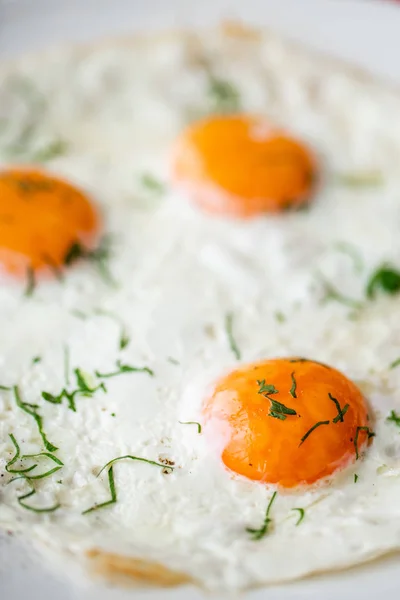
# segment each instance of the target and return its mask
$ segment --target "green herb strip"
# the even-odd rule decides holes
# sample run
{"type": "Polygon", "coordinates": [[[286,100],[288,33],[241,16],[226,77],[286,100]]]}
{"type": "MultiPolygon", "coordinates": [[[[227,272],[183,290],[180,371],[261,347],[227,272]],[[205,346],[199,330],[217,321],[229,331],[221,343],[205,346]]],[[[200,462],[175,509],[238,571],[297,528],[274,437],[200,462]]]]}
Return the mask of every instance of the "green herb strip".
{"type": "Polygon", "coordinates": [[[47,146],[43,148],[38,151],[31,157],[34,162],[47,162],[55,158],[66,154],[68,150],[68,145],[63,139],[59,139],[53,141],[47,146]]]}
{"type": "Polygon", "coordinates": [[[123,329],[121,332],[119,343],[119,349],[122,350],[126,348],[129,344],[130,342],[130,338],[123,329]]]}
{"type": "Polygon", "coordinates": [[[60,508],[60,504],[57,504],[50,507],[44,508],[39,508],[28,505],[23,501],[29,498],[36,494],[36,491],[31,483],[30,478],[24,475],[14,478],[8,483],[11,483],[22,478],[31,486],[31,491],[18,497],[17,500],[21,507],[36,513],[46,513],[53,512],[60,508]]]}
{"type": "Polygon", "coordinates": [[[229,346],[236,359],[239,360],[241,359],[241,353],[238,347],[233,334],[233,313],[227,313],[225,320],[225,326],[227,338],[228,338],[229,346]]]}
{"type": "Polygon", "coordinates": [[[358,474],[354,474],[354,483],[358,483],[357,482],[359,478],[358,474]]]}
{"type": "Polygon", "coordinates": [[[189,425],[196,425],[198,430],[198,434],[201,434],[202,428],[200,423],[196,422],[183,422],[179,421],[180,424],[189,425]]]}
{"type": "Polygon", "coordinates": [[[347,404],[342,408],[341,409],[340,404],[337,399],[332,396],[331,393],[328,393],[329,398],[333,401],[336,407],[338,412],[337,416],[333,419],[333,423],[343,422],[344,421],[344,417],[347,412],[349,408],[349,404],[347,404]]]}
{"type": "Polygon", "coordinates": [[[293,398],[297,398],[296,391],[297,385],[295,377],[295,372],[292,372],[291,375],[292,382],[292,386],[290,390],[290,393],[293,398]]]}
{"type": "Polygon", "coordinates": [[[178,360],[174,358],[169,356],[170,357],[167,357],[168,362],[170,362],[172,364],[176,365],[180,365],[179,361],[178,360]]]}
{"type": "Polygon", "coordinates": [[[269,410],[268,416],[282,420],[286,420],[287,416],[293,416],[298,414],[294,409],[287,407],[283,404],[277,401],[270,397],[271,394],[275,394],[280,393],[273,384],[268,384],[263,380],[257,380],[257,385],[259,385],[258,393],[264,395],[271,403],[270,412],[269,410]]]}
{"type": "Polygon", "coordinates": [[[389,369],[393,369],[399,366],[400,366],[400,357],[395,360],[389,365],[389,369]]]}
{"type": "Polygon", "coordinates": [[[209,73],[208,91],[208,95],[210,99],[213,111],[219,113],[238,113],[241,109],[241,101],[239,93],[237,89],[233,84],[214,75],[209,73]]]}
{"type": "Polygon", "coordinates": [[[82,512],[83,515],[88,514],[94,511],[111,505],[117,502],[117,496],[114,476],[113,467],[111,466],[108,471],[108,481],[111,499],[103,503],[95,505],[92,507],[82,512]]]}
{"type": "Polygon", "coordinates": [[[294,416],[298,413],[293,409],[287,407],[271,398],[268,399],[272,402],[271,403],[270,411],[267,415],[281,420],[285,420],[289,416],[294,416]]]}
{"type": "Polygon", "coordinates": [[[36,282],[35,273],[32,267],[30,265],[27,269],[26,276],[27,277],[26,281],[26,285],[24,293],[25,298],[26,297],[31,297],[33,294],[35,290],[36,286],[36,282]]]}
{"type": "Polygon", "coordinates": [[[262,394],[267,396],[271,394],[276,394],[280,392],[275,388],[276,387],[272,384],[266,384],[265,379],[263,380],[257,380],[257,385],[259,385],[259,387],[258,394],[262,394]]]}
{"type": "Polygon", "coordinates": [[[70,392],[63,388],[59,395],[54,395],[48,392],[42,392],[42,398],[46,401],[55,404],[61,404],[64,398],[67,400],[68,408],[74,412],[76,412],[76,403],[75,398],[79,395],[85,397],[92,397],[97,390],[101,389],[104,393],[108,392],[103,382],[96,387],[90,387],[89,383],[88,383],[84,373],[79,369],[74,369],[74,372],[76,380],[77,389],[70,392]]]}
{"type": "Polygon", "coordinates": [[[144,462],[153,465],[157,466],[165,470],[173,471],[174,469],[172,466],[166,465],[153,461],[143,458],[130,455],[126,455],[110,460],[99,472],[97,476],[98,478],[104,470],[108,468],[108,479],[111,498],[110,500],[104,503],[96,505],[84,511],[82,514],[86,514],[113,504],[117,501],[117,496],[114,477],[113,469],[113,465],[117,462],[128,459],[129,460],[144,462]]]}
{"type": "Polygon", "coordinates": [[[386,419],[387,422],[393,422],[396,426],[400,427],[400,415],[397,414],[395,410],[392,410],[390,414],[386,419]]]}
{"type": "Polygon", "coordinates": [[[266,513],[262,527],[258,529],[246,528],[246,531],[252,535],[252,539],[255,541],[259,540],[269,533],[269,528],[272,521],[269,516],[270,514],[271,508],[275,499],[278,493],[275,491],[272,496],[268,504],[267,508],[266,513]]]}
{"type": "Polygon", "coordinates": [[[330,423],[330,421],[328,420],[326,421],[320,421],[311,427],[301,439],[301,441],[299,445],[299,447],[302,445],[311,434],[314,430],[323,425],[329,425],[330,423]]]}
{"type": "Polygon", "coordinates": [[[366,294],[369,299],[374,299],[379,290],[391,295],[397,294],[400,290],[400,272],[389,265],[383,265],[374,271],[372,274],[367,284],[366,290],[366,294]]]}
{"type": "Polygon", "coordinates": [[[305,510],[301,508],[293,508],[292,511],[296,511],[299,513],[299,517],[296,523],[296,526],[298,526],[303,520],[305,516],[305,510]]]}
{"type": "Polygon", "coordinates": [[[23,460],[42,457],[48,458],[58,465],[58,466],[38,475],[29,475],[29,480],[35,480],[47,477],[61,469],[64,465],[61,460],[57,458],[54,454],[44,452],[40,453],[21,455],[19,446],[13,434],[10,434],[9,436],[15,448],[15,456],[6,464],[6,470],[8,473],[19,474],[27,473],[33,471],[39,464],[35,464],[29,467],[22,469],[12,469],[11,466],[19,460],[23,461],[23,460]]]}
{"type": "Polygon", "coordinates": [[[100,274],[107,283],[113,286],[117,285],[108,269],[108,263],[111,253],[109,237],[105,236],[101,241],[99,245],[96,249],[92,250],[87,249],[78,241],[73,242],[65,255],[64,260],[65,266],[69,266],[82,259],[90,261],[97,267],[100,274]]]}
{"type": "Polygon", "coordinates": [[[360,459],[359,458],[359,454],[358,441],[360,431],[363,431],[367,433],[368,439],[369,440],[370,438],[375,436],[375,433],[371,431],[369,427],[367,426],[358,426],[356,430],[356,433],[354,439],[354,444],[356,456],[356,460],[360,459]]]}
{"type": "Polygon", "coordinates": [[[140,179],[140,182],[143,187],[154,194],[161,195],[166,192],[166,186],[159,180],[150,173],[143,173],[140,179]]]}
{"type": "Polygon", "coordinates": [[[374,171],[357,172],[357,171],[345,173],[341,173],[336,176],[337,182],[347,187],[355,188],[372,187],[379,186],[383,185],[384,181],[382,173],[374,170],[374,171]]]}
{"type": "Polygon", "coordinates": [[[12,387],[0,385],[0,390],[5,391],[11,391],[12,389],[12,387]]]}
{"type": "Polygon", "coordinates": [[[26,403],[22,401],[19,390],[18,386],[14,386],[13,390],[16,403],[19,408],[31,416],[35,421],[37,425],[39,433],[42,439],[44,445],[47,451],[51,453],[59,449],[56,446],[49,442],[43,429],[43,419],[41,415],[39,415],[37,411],[39,407],[38,405],[26,403]]]}
{"type": "Polygon", "coordinates": [[[123,364],[118,359],[117,365],[118,370],[108,373],[102,373],[98,371],[95,371],[96,376],[101,379],[104,378],[109,378],[117,376],[126,373],[141,372],[146,373],[150,376],[154,377],[154,372],[148,367],[137,367],[123,364]]]}

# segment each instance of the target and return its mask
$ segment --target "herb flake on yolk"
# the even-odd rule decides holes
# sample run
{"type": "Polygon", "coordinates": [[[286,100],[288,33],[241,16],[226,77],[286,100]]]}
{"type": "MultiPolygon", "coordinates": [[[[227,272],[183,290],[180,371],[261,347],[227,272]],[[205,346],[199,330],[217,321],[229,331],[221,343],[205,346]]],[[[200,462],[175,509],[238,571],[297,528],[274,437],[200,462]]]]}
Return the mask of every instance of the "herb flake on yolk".
{"type": "Polygon", "coordinates": [[[267,212],[279,212],[302,207],[309,201],[314,185],[316,169],[315,160],[309,149],[300,142],[273,126],[263,118],[243,114],[213,116],[193,124],[181,134],[174,149],[172,161],[172,179],[191,196],[195,203],[208,212],[239,217],[248,217],[267,212]]]}
{"type": "Polygon", "coordinates": [[[362,393],[350,380],[337,370],[315,361],[305,359],[281,358],[250,364],[231,372],[217,382],[211,396],[206,400],[203,408],[204,422],[203,427],[205,435],[211,438],[220,435],[223,442],[222,461],[228,469],[249,479],[290,488],[305,484],[312,484],[330,475],[360,458],[365,447],[371,440],[373,433],[368,426],[367,406],[362,393]]]}
{"type": "Polygon", "coordinates": [[[89,250],[95,246],[98,238],[100,224],[98,214],[89,199],[80,191],[72,185],[49,174],[37,170],[16,168],[0,171],[0,262],[3,270],[8,273],[25,278],[29,272],[34,276],[38,273],[59,274],[66,265],[66,260],[72,247],[77,244],[89,250]]]}

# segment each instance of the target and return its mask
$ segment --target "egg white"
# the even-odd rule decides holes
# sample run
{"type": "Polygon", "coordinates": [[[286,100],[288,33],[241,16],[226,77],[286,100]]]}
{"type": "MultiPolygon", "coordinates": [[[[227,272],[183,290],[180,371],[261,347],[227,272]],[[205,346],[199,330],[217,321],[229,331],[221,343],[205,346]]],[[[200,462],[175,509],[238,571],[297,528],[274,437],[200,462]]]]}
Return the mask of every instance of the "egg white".
{"type": "Polygon", "coordinates": [[[33,506],[62,505],[55,513],[37,514],[18,506],[17,497],[27,489],[23,479],[12,483],[5,467],[14,452],[9,436],[12,432],[26,454],[44,450],[33,419],[16,407],[12,392],[0,393],[0,525],[21,530],[56,555],[67,554],[82,562],[91,548],[154,560],[189,575],[208,589],[238,589],[300,577],[316,571],[346,567],[399,548],[400,431],[385,419],[392,409],[400,410],[400,370],[387,368],[400,353],[399,300],[383,296],[355,311],[337,302],[325,302],[319,272],[347,297],[364,300],[367,277],[381,261],[397,262],[400,251],[397,159],[400,149],[400,116],[397,96],[332,64],[316,59],[271,36],[240,39],[211,31],[204,39],[190,34],[87,49],[70,48],[41,57],[28,57],[3,68],[0,106],[10,123],[0,137],[0,155],[5,166],[9,161],[8,148],[32,118],[33,93],[44,103],[25,157],[58,136],[67,141],[69,150],[46,166],[84,188],[100,206],[114,246],[109,268],[119,286],[107,286],[90,263],[71,268],[64,284],[54,281],[41,283],[31,299],[23,298],[20,284],[7,282],[0,288],[0,385],[18,385],[25,402],[39,403],[47,437],[59,448],[57,455],[65,464],[60,472],[37,482],[33,506]],[[261,526],[273,488],[229,474],[219,459],[221,439],[209,444],[195,426],[178,423],[202,421],[201,404],[216,377],[244,362],[284,355],[309,356],[341,369],[361,386],[372,409],[375,438],[365,457],[324,485],[278,495],[272,511],[273,531],[260,541],[253,541],[245,528],[261,526]],[[245,110],[265,114],[314,145],[320,154],[322,173],[316,200],[307,212],[239,221],[212,218],[197,211],[167,183],[170,145],[188,121],[209,111],[207,65],[239,88],[245,110]],[[107,391],[77,400],[77,412],[41,401],[42,390],[57,394],[65,385],[65,347],[69,348],[71,383],[75,366],[88,373],[113,371],[117,362],[150,368],[155,374],[129,373],[105,380],[107,391]],[[114,466],[118,500],[114,505],[83,516],[83,511],[110,498],[106,473],[96,477],[108,460],[125,455],[175,463],[171,474],[156,466],[127,460],[114,466]],[[335,172],[381,170],[385,184],[379,188],[351,189],[337,184],[335,172]],[[362,257],[363,269],[358,273],[350,256],[336,249],[337,242],[351,242],[362,257]],[[234,335],[242,356],[238,363],[230,348],[225,326],[226,315],[232,312],[234,335]],[[140,182],[147,171],[167,186],[159,197],[140,182]],[[14,82],[28,79],[36,92],[21,92],[14,82]],[[118,349],[122,331],[131,339],[126,348],[118,349]],[[305,510],[305,520],[296,527],[298,506],[305,510]]]}

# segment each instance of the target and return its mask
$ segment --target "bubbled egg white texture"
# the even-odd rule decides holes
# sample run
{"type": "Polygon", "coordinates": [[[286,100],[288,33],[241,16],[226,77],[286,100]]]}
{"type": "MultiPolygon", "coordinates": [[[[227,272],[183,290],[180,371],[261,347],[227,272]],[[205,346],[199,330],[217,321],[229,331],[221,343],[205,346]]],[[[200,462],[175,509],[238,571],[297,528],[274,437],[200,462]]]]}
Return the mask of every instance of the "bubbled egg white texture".
{"type": "MultiPolygon", "coordinates": [[[[83,563],[90,548],[159,562],[188,575],[208,589],[238,589],[292,579],[318,571],[347,567],[400,547],[400,431],[385,419],[392,410],[400,410],[400,371],[388,367],[400,353],[399,305],[396,296],[381,296],[367,302],[364,289],[372,271],[384,261],[399,261],[400,183],[396,160],[400,150],[400,111],[396,96],[338,66],[315,58],[274,38],[243,38],[212,32],[205,36],[186,35],[93,47],[64,49],[1,67],[0,111],[9,121],[0,134],[1,164],[9,165],[12,144],[28,129],[22,160],[29,163],[34,154],[55,140],[64,139],[67,151],[46,163],[47,168],[85,189],[100,207],[113,248],[109,266],[115,285],[104,282],[94,265],[81,263],[69,271],[63,284],[56,281],[41,282],[31,299],[23,297],[19,284],[9,282],[0,288],[0,385],[18,385],[24,401],[40,405],[44,431],[64,465],[56,474],[35,482],[36,494],[25,502],[38,508],[61,504],[54,513],[35,513],[18,504],[17,498],[30,490],[22,479],[9,483],[12,477],[4,468],[15,452],[8,434],[14,434],[24,455],[44,451],[35,420],[17,407],[12,391],[0,391],[0,525],[20,530],[54,555],[68,554],[83,563]],[[245,528],[261,526],[273,488],[231,474],[221,464],[218,445],[207,442],[195,423],[202,422],[201,405],[216,378],[244,362],[287,355],[309,356],[342,370],[361,387],[370,405],[376,437],[364,457],[324,485],[278,494],[273,506],[271,532],[261,540],[253,541],[245,528]],[[316,196],[308,211],[242,221],[210,217],[191,207],[188,199],[178,195],[168,181],[168,157],[173,141],[187,123],[215,108],[208,89],[210,72],[236,85],[245,111],[265,114],[313,146],[319,156],[320,174],[316,196]],[[65,386],[74,390],[76,367],[91,375],[117,371],[117,363],[150,369],[103,379],[106,386],[89,397],[76,397],[77,411],[41,399],[43,390],[55,395],[65,386]],[[113,465],[118,502],[88,514],[82,512],[111,498],[106,471],[96,477],[108,460],[131,454],[175,469],[126,460],[113,465]],[[341,184],[338,172],[382,172],[382,185],[356,188],[341,184]],[[241,355],[239,361],[232,351],[226,331],[226,316],[231,313],[233,334],[241,355]],[[327,295],[327,284],[362,306],[349,306],[327,295]],[[343,243],[355,250],[360,261],[343,249],[343,243]],[[297,524],[299,506],[306,512],[302,523],[297,524]],[[162,186],[148,185],[149,174],[162,186]]],[[[40,459],[44,471],[55,465],[40,459]]]]}

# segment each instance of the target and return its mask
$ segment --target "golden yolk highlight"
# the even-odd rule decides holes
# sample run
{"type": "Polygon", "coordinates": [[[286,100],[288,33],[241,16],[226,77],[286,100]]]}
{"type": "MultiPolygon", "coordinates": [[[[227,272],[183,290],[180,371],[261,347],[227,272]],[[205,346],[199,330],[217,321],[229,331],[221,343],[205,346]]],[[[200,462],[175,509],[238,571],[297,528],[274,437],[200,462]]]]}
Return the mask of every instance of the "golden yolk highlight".
{"type": "Polygon", "coordinates": [[[359,389],[339,371],[316,361],[296,358],[286,358],[254,363],[232,372],[218,381],[212,395],[206,402],[204,408],[204,432],[211,438],[219,437],[223,445],[222,460],[229,469],[252,480],[257,480],[290,488],[303,484],[312,484],[359,458],[372,433],[369,424],[366,403],[359,389]]]}
{"type": "Polygon", "coordinates": [[[214,116],[194,124],[182,133],[176,144],[173,154],[172,165],[172,179],[185,190],[201,208],[212,213],[242,217],[248,217],[267,212],[275,212],[298,208],[308,202],[313,189],[316,168],[314,158],[306,146],[272,126],[265,119],[246,115],[214,116]]]}
{"type": "Polygon", "coordinates": [[[0,262],[4,270],[12,274],[25,277],[28,269],[39,271],[43,270],[54,271],[63,267],[68,252],[74,244],[78,243],[84,248],[92,248],[98,235],[99,225],[99,218],[93,206],[83,193],[68,183],[40,171],[25,169],[8,169],[0,172],[0,262]]]}

